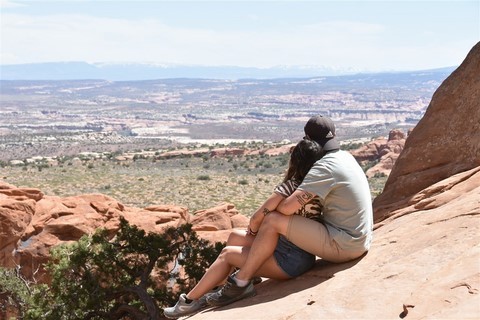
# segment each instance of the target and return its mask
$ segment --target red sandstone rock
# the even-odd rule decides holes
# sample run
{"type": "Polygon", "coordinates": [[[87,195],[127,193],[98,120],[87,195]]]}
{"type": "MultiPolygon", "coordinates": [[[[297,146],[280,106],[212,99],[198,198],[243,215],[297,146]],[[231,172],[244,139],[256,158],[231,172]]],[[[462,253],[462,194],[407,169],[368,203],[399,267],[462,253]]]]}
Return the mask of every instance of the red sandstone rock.
{"type": "Polygon", "coordinates": [[[35,210],[35,201],[33,200],[0,199],[0,266],[11,267],[15,266],[13,255],[13,251],[17,248],[18,243],[31,221],[35,210]]]}
{"type": "Polygon", "coordinates": [[[12,189],[8,188],[10,189],[0,189],[0,193],[6,195],[10,197],[15,197],[19,199],[32,199],[36,201],[37,201],[43,198],[43,194],[40,190],[32,188],[16,188],[12,189]]]}
{"type": "Polygon", "coordinates": [[[210,150],[206,148],[205,149],[201,149],[189,150],[185,149],[165,152],[159,155],[158,158],[166,158],[166,159],[178,157],[190,156],[194,156],[199,157],[205,154],[209,154],[210,150]]]}
{"type": "Polygon", "coordinates": [[[194,218],[192,220],[193,230],[198,231],[207,231],[230,230],[234,227],[230,217],[240,214],[238,212],[232,204],[225,203],[209,209],[202,210],[195,212],[194,218]]]}
{"type": "Polygon", "coordinates": [[[398,159],[388,179],[383,193],[374,200],[376,222],[386,218],[390,215],[390,208],[393,203],[406,205],[413,195],[435,183],[458,173],[480,166],[480,110],[479,106],[480,96],[480,43],[477,43],[460,66],[444,81],[434,94],[425,115],[413,130],[406,141],[404,149],[398,159]]]}
{"type": "Polygon", "coordinates": [[[197,212],[195,217],[189,214],[187,208],[173,205],[160,205],[150,206],[143,209],[127,207],[110,197],[100,194],[90,194],[63,198],[54,196],[30,197],[41,194],[39,190],[20,188],[0,182],[0,189],[2,197],[0,201],[0,266],[11,267],[18,265],[22,267],[22,273],[27,277],[35,276],[37,281],[47,281],[42,265],[48,261],[51,248],[65,242],[75,241],[84,235],[93,234],[98,227],[107,229],[112,238],[118,229],[121,216],[125,217],[129,222],[148,232],[163,232],[166,227],[177,227],[185,223],[193,222],[195,230],[210,231],[202,233],[206,239],[214,241],[226,241],[229,232],[234,228],[245,227],[248,223],[248,218],[241,216],[232,204],[222,204],[213,208],[197,212]],[[213,231],[222,230],[217,236],[213,231]]]}
{"type": "Polygon", "coordinates": [[[388,143],[388,138],[380,137],[376,139],[357,149],[350,152],[359,162],[370,161],[374,161],[378,160],[382,151],[388,143]]]}
{"type": "Polygon", "coordinates": [[[224,157],[232,155],[235,156],[240,156],[245,154],[246,150],[243,148],[217,148],[219,149],[214,149],[210,152],[210,156],[213,157],[224,157]]]}
{"type": "Polygon", "coordinates": [[[274,156],[283,154],[290,153],[291,148],[295,146],[297,144],[295,143],[291,144],[288,144],[273,148],[258,150],[251,150],[247,152],[247,154],[252,155],[261,155],[266,154],[264,155],[274,156]]]}
{"type": "Polygon", "coordinates": [[[369,161],[379,161],[376,165],[366,171],[366,175],[371,178],[377,174],[382,174],[388,176],[404,146],[405,142],[405,134],[400,130],[394,129],[390,131],[388,139],[381,137],[372,141],[359,149],[351,151],[351,154],[361,163],[369,161]]]}

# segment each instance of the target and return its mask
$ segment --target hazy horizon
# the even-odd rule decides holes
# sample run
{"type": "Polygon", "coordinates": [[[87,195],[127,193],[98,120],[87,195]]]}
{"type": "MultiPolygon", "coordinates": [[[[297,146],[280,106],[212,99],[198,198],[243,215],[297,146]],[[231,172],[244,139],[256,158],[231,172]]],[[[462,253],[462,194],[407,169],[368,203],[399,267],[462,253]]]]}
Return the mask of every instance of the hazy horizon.
{"type": "Polygon", "coordinates": [[[369,72],[427,70],[459,65],[476,42],[480,41],[480,0],[443,1],[199,1],[50,1],[0,0],[1,30],[0,65],[80,61],[88,63],[143,63],[165,65],[257,68],[288,67],[309,67],[369,72]]]}

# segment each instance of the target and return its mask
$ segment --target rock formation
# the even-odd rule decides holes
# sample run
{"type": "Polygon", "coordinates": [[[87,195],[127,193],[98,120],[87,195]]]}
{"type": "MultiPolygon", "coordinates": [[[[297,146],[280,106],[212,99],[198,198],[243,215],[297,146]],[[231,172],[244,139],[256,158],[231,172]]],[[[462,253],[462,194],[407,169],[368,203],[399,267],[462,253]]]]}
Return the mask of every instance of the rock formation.
{"type": "Polygon", "coordinates": [[[480,221],[480,167],[458,174],[429,187],[417,195],[417,204],[403,210],[384,224],[376,226],[372,247],[368,254],[362,259],[342,264],[327,263],[319,259],[313,269],[298,278],[287,281],[266,280],[256,287],[257,295],[222,308],[206,310],[190,318],[192,320],[216,320],[267,319],[284,320],[329,319],[478,319],[480,314],[480,221]]]}
{"type": "Polygon", "coordinates": [[[370,178],[378,174],[389,175],[396,161],[404,146],[406,137],[402,131],[398,129],[394,129],[389,132],[388,139],[381,137],[370,142],[356,150],[351,151],[352,155],[356,158],[359,163],[371,162],[373,161],[378,162],[373,166],[366,171],[366,175],[370,178]]]}
{"type": "Polygon", "coordinates": [[[480,43],[477,43],[460,66],[446,79],[433,95],[431,102],[424,116],[414,129],[406,141],[404,150],[400,156],[386,183],[383,193],[375,200],[376,220],[380,221],[390,215],[394,208],[401,206],[408,206],[413,195],[437,182],[456,174],[480,166],[480,43]]]}
{"type": "Polygon", "coordinates": [[[226,241],[229,232],[234,228],[245,228],[248,224],[248,218],[238,213],[231,204],[220,204],[216,207],[198,212],[193,215],[189,213],[187,208],[178,206],[166,205],[150,206],[142,209],[125,206],[112,198],[101,194],[90,194],[63,198],[52,196],[45,196],[37,189],[18,188],[0,181],[0,266],[5,267],[21,266],[23,274],[28,277],[35,275],[36,280],[42,281],[44,273],[41,265],[50,258],[49,249],[64,242],[76,241],[85,234],[91,234],[98,228],[106,228],[113,236],[119,227],[119,219],[121,215],[131,223],[148,232],[161,232],[165,228],[172,226],[178,226],[183,223],[192,222],[199,235],[211,241],[226,241]]]}

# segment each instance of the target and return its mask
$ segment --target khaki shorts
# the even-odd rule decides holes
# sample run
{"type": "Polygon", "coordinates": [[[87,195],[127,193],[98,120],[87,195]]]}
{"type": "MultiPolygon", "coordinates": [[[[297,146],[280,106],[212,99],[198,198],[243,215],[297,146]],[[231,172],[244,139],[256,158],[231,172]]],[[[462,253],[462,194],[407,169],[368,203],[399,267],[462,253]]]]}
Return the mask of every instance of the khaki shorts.
{"type": "Polygon", "coordinates": [[[364,250],[358,251],[345,250],[339,247],[336,241],[333,240],[324,224],[314,220],[298,215],[293,215],[290,219],[286,236],[288,240],[300,248],[325,260],[337,263],[344,262],[358,258],[366,252],[364,250]]]}

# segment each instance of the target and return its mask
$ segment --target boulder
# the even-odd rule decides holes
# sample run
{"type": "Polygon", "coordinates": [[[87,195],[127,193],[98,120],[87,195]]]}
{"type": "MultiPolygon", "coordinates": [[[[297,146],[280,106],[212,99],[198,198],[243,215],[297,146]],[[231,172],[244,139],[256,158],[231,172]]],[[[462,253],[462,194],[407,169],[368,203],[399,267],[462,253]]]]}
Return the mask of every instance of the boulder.
{"type": "Polygon", "coordinates": [[[456,174],[480,166],[480,110],[479,106],[480,96],[480,41],[473,48],[462,63],[441,85],[435,92],[424,116],[412,131],[406,141],[405,146],[388,178],[383,193],[374,200],[376,222],[388,217],[391,213],[393,208],[400,206],[408,206],[413,195],[437,182],[456,174]]]}
{"type": "Polygon", "coordinates": [[[377,162],[373,167],[369,168],[366,172],[367,177],[372,177],[378,174],[388,176],[394,165],[398,157],[402,151],[405,143],[405,135],[400,129],[394,129],[389,132],[389,138],[387,139],[383,137],[378,138],[355,150],[351,151],[352,154],[360,164],[373,161],[377,162]]]}
{"type": "Polygon", "coordinates": [[[31,199],[24,200],[8,199],[0,199],[0,266],[9,267],[15,267],[14,252],[20,240],[31,222],[35,211],[36,202],[31,199]]]}
{"type": "Polygon", "coordinates": [[[194,217],[192,220],[193,230],[198,231],[209,231],[230,230],[233,228],[237,228],[244,227],[248,226],[248,218],[240,214],[233,204],[224,203],[212,208],[208,209],[202,210],[195,212],[194,217]]]}
{"type": "Polygon", "coordinates": [[[149,232],[162,233],[167,227],[177,227],[186,223],[194,223],[193,229],[199,232],[200,236],[211,241],[225,241],[233,228],[245,228],[248,224],[248,218],[241,215],[232,204],[224,203],[213,208],[199,211],[194,216],[189,213],[187,208],[173,205],[155,205],[142,208],[127,207],[116,200],[103,194],[88,194],[69,197],[45,196],[37,189],[16,188],[15,186],[0,182],[0,266],[7,267],[20,266],[23,275],[28,278],[34,278],[39,282],[49,282],[43,267],[50,257],[50,249],[60,244],[76,241],[83,236],[92,234],[99,228],[105,228],[113,238],[119,227],[120,217],[124,217],[129,223],[149,232]]]}

